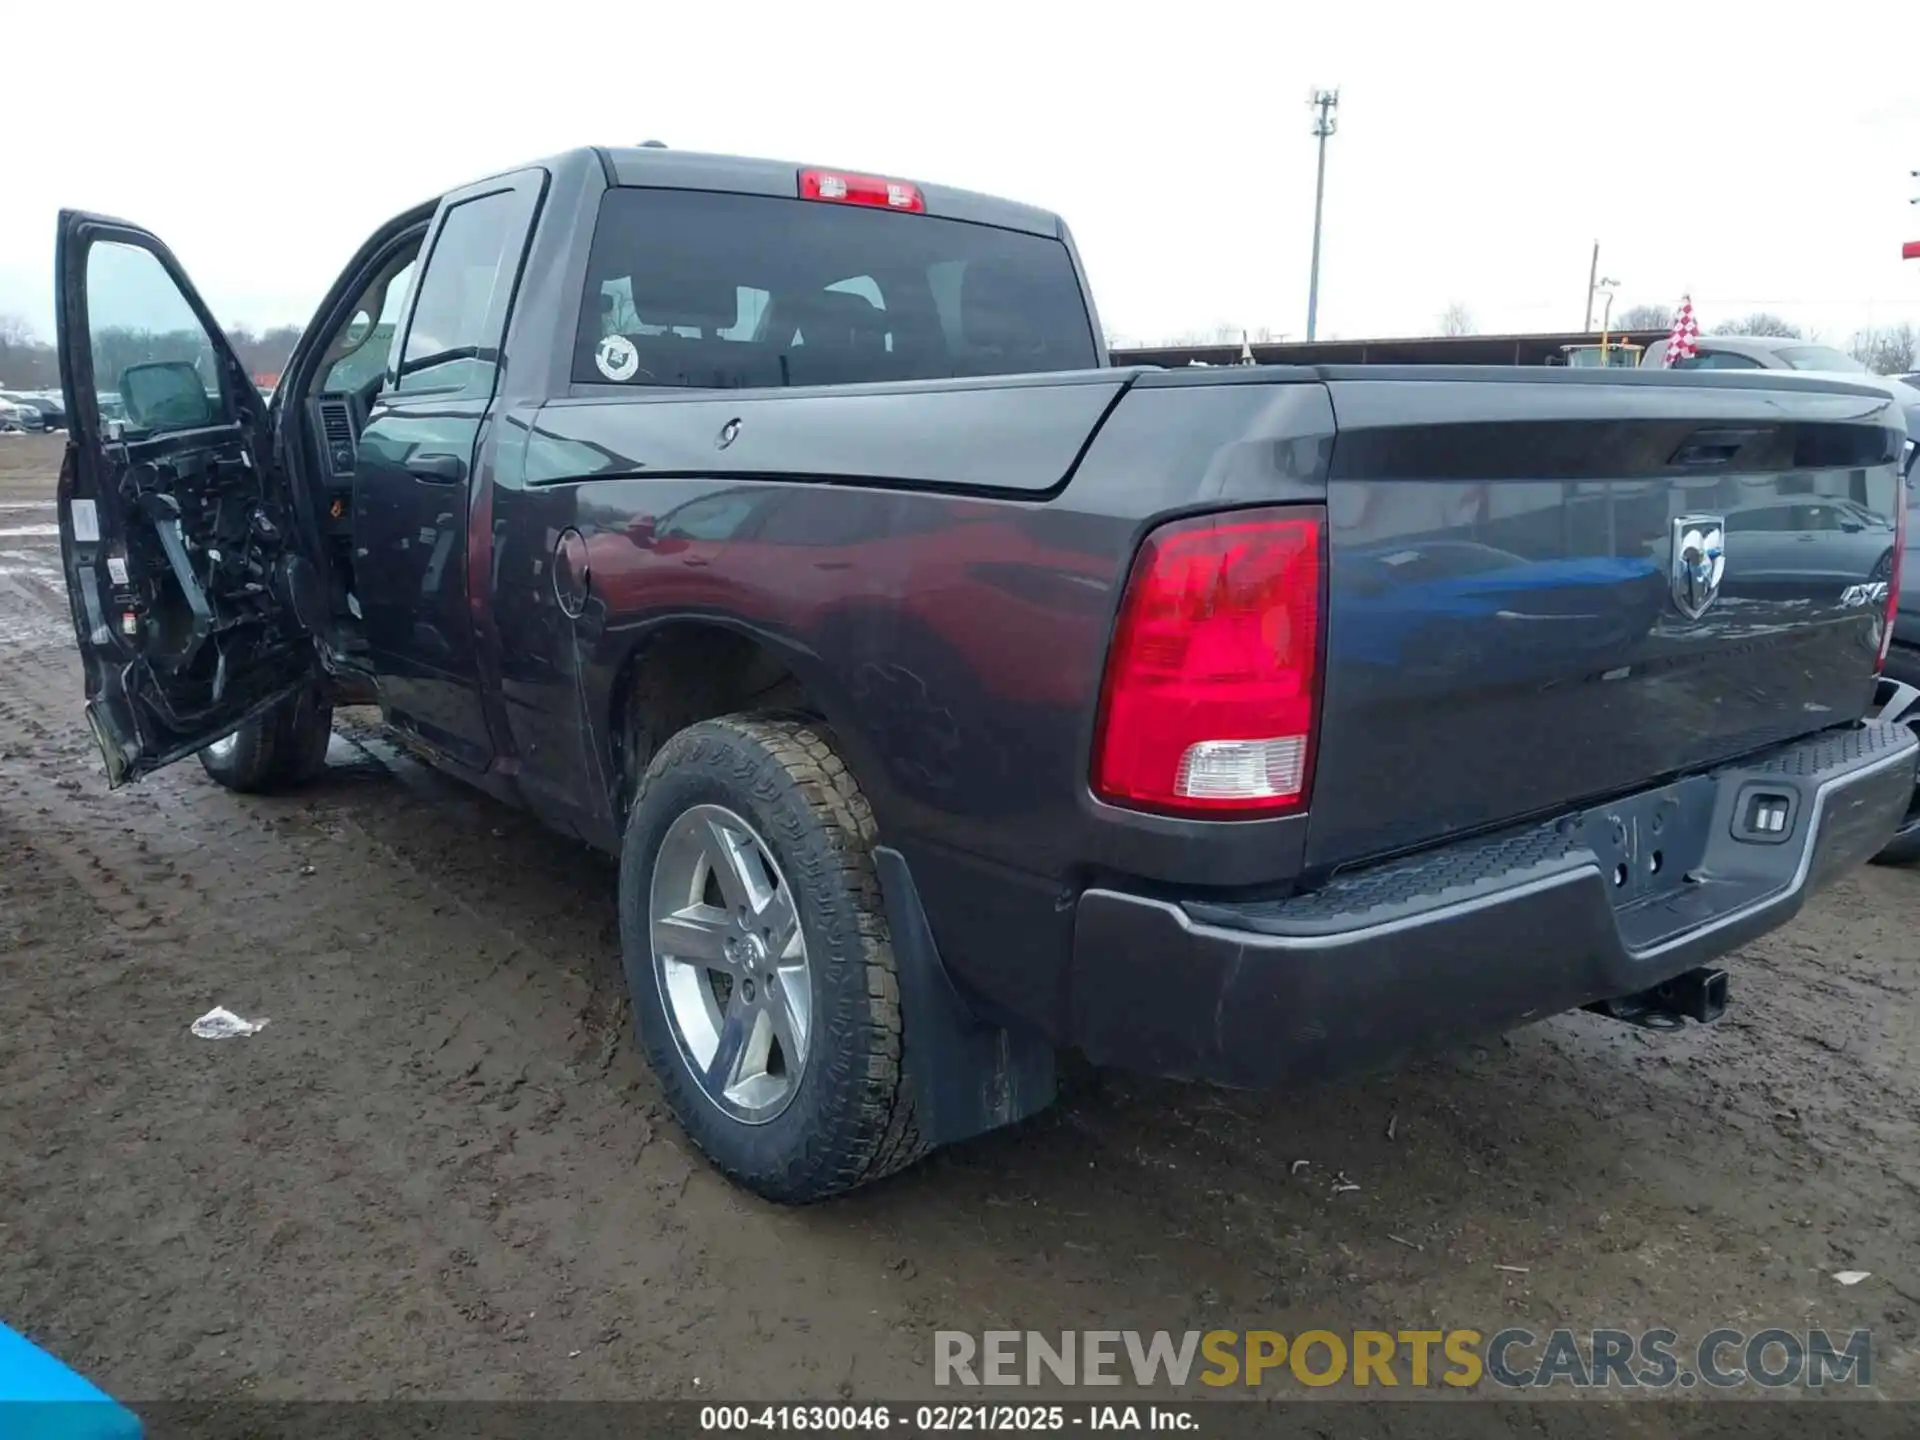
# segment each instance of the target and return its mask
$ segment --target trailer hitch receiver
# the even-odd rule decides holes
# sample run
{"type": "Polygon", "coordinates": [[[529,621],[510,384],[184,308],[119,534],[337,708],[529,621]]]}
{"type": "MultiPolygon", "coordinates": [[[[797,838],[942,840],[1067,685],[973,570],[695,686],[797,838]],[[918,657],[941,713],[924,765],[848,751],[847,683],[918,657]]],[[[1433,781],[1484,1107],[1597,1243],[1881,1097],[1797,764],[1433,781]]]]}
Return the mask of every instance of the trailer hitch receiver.
{"type": "Polygon", "coordinates": [[[1698,967],[1644,991],[1590,1004],[1585,1009],[1649,1029],[1672,1030],[1682,1028],[1689,1019],[1705,1025],[1719,1020],[1727,1007],[1729,990],[1728,974],[1720,968],[1698,967]]]}

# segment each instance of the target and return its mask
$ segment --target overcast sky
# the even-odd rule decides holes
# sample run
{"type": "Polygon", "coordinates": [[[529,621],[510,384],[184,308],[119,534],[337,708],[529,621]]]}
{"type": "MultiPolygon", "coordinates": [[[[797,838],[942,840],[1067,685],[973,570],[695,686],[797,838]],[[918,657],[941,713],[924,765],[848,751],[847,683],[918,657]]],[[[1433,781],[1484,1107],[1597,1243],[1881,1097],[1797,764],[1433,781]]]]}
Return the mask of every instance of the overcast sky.
{"type": "Polygon", "coordinates": [[[1593,240],[1624,305],[1693,296],[1704,321],[1769,307],[1834,340],[1865,324],[1920,319],[1920,262],[1900,262],[1900,242],[1920,238],[1920,80],[1920,4],[1596,4],[1184,3],[1134,6],[989,3],[615,4],[278,6],[68,2],[33,21],[40,49],[9,45],[0,201],[0,306],[50,335],[53,219],[60,205],[108,211],[152,229],[173,247],[216,313],[227,323],[301,322],[364,236],[388,216],[442,189],[575,144],[641,142],[848,166],[991,191],[1063,211],[1081,246],[1109,333],[1138,340],[1230,324],[1304,334],[1315,154],[1306,96],[1313,85],[1340,87],[1339,131],[1329,144],[1320,322],[1322,337],[1429,333],[1455,300],[1484,332],[1579,327],[1593,240]]]}

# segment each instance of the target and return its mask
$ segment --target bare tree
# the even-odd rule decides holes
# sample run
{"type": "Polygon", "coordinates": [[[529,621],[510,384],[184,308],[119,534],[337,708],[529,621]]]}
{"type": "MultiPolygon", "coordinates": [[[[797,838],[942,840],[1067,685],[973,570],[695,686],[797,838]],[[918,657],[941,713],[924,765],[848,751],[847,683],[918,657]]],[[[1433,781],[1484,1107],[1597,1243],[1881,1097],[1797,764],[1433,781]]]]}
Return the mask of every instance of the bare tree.
{"type": "Polygon", "coordinates": [[[38,340],[30,323],[19,315],[0,315],[0,383],[25,389],[35,389],[57,385],[59,381],[57,357],[53,347],[38,340]]]}
{"type": "Polygon", "coordinates": [[[1444,336],[1467,336],[1477,333],[1473,317],[1464,303],[1455,300],[1448,306],[1439,319],[1439,333],[1444,336]]]}
{"type": "Polygon", "coordinates": [[[1801,339],[1803,334],[1800,327],[1774,313],[1761,311],[1737,320],[1712,326],[1711,333],[1722,335],[1801,339]]]}
{"type": "Polygon", "coordinates": [[[1648,303],[1642,303],[1625,308],[1614,317],[1613,324],[1616,329],[1624,331],[1655,330],[1671,330],[1674,317],[1671,307],[1648,303]]]}
{"type": "Polygon", "coordinates": [[[1920,331],[1911,322],[1902,322],[1896,325],[1863,329],[1855,334],[1849,347],[1850,353],[1870,370],[1880,375],[1903,375],[1913,373],[1920,358],[1920,331]]]}

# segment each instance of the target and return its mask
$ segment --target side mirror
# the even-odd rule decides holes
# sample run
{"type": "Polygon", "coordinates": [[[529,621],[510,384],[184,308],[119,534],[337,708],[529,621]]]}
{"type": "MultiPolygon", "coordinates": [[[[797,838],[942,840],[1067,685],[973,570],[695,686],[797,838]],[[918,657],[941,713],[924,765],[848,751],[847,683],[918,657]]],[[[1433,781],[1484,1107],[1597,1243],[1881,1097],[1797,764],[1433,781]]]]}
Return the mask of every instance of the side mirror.
{"type": "Polygon", "coordinates": [[[191,362],[173,361],[133,365],[120,374],[119,392],[129,427],[141,430],[180,430],[207,427],[220,419],[215,397],[209,394],[197,368],[191,362]]]}

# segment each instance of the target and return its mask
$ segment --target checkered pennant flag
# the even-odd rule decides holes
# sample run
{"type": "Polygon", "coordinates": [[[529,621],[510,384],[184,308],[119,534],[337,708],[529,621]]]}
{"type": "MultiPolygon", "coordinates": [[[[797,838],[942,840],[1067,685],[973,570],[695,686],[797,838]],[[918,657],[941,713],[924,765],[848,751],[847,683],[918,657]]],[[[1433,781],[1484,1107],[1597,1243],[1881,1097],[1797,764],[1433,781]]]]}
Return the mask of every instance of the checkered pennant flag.
{"type": "Polygon", "coordinates": [[[1667,348],[1664,354],[1664,366],[1671,367],[1681,360],[1694,358],[1698,353],[1699,329],[1689,295],[1683,297],[1675,316],[1667,348]]]}

